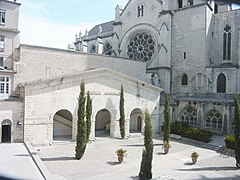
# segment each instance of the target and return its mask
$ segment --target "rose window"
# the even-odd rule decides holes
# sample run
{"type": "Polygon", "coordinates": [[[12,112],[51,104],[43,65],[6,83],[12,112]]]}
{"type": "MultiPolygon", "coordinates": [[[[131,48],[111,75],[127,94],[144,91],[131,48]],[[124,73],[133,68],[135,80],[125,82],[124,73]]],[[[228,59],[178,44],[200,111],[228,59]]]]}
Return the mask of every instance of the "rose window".
{"type": "Polygon", "coordinates": [[[137,33],[131,38],[129,43],[127,47],[127,54],[130,59],[138,60],[141,61],[145,62],[149,61],[152,57],[154,53],[155,49],[155,43],[153,39],[149,34],[145,33],[137,33]]]}

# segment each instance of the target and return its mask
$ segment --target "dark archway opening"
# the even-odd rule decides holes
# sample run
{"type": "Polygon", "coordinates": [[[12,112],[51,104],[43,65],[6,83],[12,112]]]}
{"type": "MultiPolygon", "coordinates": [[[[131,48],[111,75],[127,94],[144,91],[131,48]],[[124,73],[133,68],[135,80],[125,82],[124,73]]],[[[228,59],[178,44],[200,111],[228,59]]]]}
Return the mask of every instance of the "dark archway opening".
{"type": "Polygon", "coordinates": [[[97,112],[99,113],[96,114],[95,129],[95,137],[99,137],[110,136],[111,122],[111,118],[110,113],[107,109],[103,109],[97,112]]]}
{"type": "Polygon", "coordinates": [[[130,117],[130,133],[140,133],[142,130],[142,126],[143,122],[142,118],[143,114],[141,110],[139,109],[135,109],[131,112],[130,117]]]}
{"type": "Polygon", "coordinates": [[[12,122],[8,119],[4,119],[6,120],[2,121],[2,134],[1,138],[2,136],[1,142],[4,143],[11,143],[11,134],[12,122]]]}

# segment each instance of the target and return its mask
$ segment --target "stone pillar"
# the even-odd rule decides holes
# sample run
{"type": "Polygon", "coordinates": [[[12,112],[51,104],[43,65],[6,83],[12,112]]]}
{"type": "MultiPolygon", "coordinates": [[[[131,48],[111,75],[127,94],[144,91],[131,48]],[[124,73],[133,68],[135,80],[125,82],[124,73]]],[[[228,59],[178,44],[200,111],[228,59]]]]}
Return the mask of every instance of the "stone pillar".
{"type": "Polygon", "coordinates": [[[202,105],[201,117],[201,121],[200,128],[204,129],[205,127],[205,121],[204,117],[205,119],[204,115],[206,114],[206,103],[205,101],[202,105]]]}

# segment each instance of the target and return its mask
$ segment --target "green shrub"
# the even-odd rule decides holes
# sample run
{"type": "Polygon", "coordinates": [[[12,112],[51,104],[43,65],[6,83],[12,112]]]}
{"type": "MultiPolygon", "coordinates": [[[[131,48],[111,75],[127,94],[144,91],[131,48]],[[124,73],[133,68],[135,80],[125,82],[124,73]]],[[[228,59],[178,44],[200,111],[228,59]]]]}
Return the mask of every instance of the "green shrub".
{"type": "Polygon", "coordinates": [[[225,141],[226,148],[233,149],[234,149],[235,143],[235,137],[232,135],[227,135],[224,141],[225,141]]]}
{"type": "Polygon", "coordinates": [[[171,128],[171,133],[183,136],[184,137],[200,141],[205,142],[209,142],[211,140],[212,134],[211,132],[200,128],[190,128],[188,124],[185,122],[175,121],[177,122],[172,122],[170,126],[171,128]]]}

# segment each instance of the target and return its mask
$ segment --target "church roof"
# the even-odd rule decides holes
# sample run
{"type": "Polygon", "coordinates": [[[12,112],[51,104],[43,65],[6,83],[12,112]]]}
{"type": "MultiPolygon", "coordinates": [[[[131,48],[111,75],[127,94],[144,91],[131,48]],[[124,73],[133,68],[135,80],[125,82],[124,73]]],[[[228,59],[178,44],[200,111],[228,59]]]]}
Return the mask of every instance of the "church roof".
{"type": "Polygon", "coordinates": [[[88,35],[90,36],[95,35],[97,35],[99,30],[99,26],[103,27],[102,28],[102,33],[109,32],[113,31],[113,25],[114,21],[111,21],[107,22],[100,24],[97,25],[90,30],[88,35]]]}

